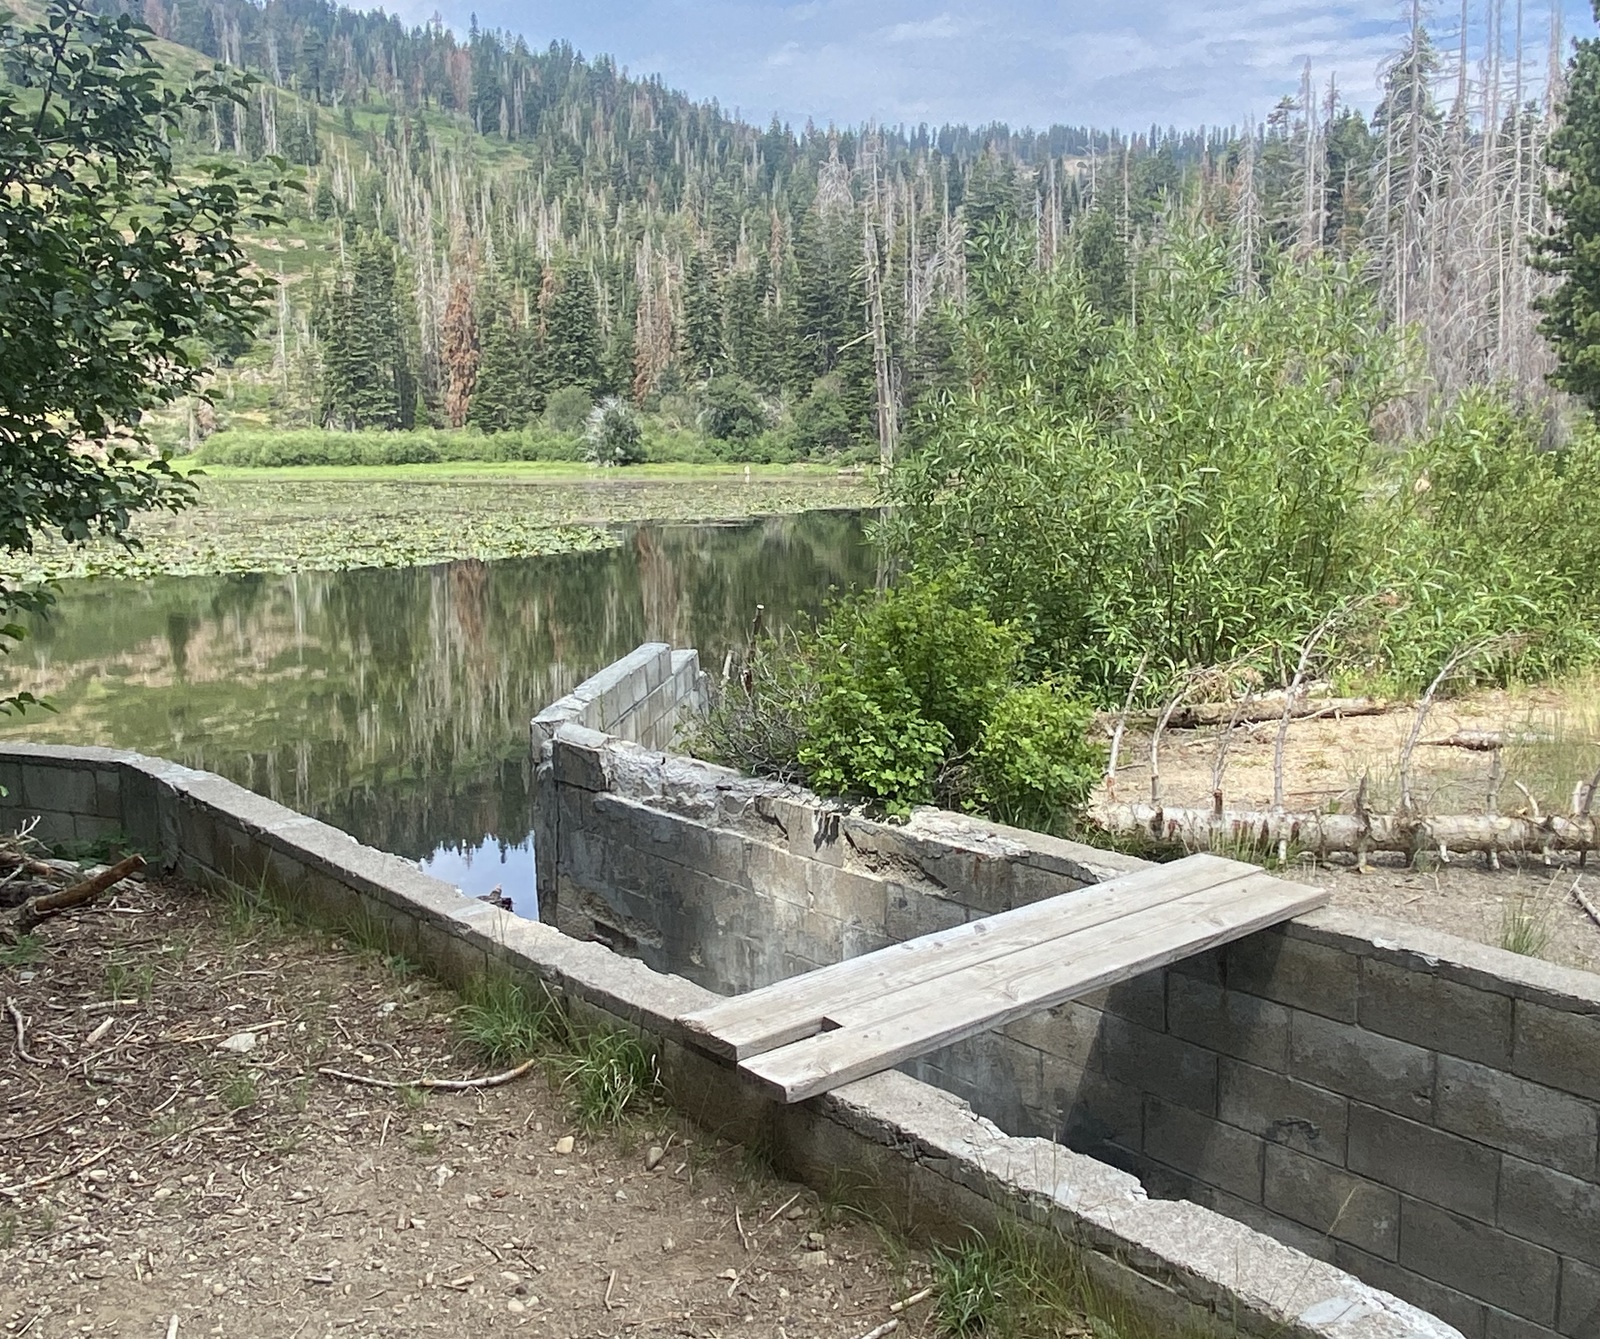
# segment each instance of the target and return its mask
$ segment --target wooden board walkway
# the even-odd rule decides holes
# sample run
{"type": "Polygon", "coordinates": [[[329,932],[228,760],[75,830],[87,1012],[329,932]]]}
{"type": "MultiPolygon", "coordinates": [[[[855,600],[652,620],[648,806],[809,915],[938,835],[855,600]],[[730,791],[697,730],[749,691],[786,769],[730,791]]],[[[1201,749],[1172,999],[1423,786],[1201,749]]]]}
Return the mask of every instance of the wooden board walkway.
{"type": "Polygon", "coordinates": [[[1325,892],[1270,876],[1255,866],[1203,853],[885,948],[718,1003],[681,1019],[701,1048],[730,1060],[785,1102],[795,1102],[889,1068],[942,1046],[1239,938],[1324,904],[1325,892]]]}

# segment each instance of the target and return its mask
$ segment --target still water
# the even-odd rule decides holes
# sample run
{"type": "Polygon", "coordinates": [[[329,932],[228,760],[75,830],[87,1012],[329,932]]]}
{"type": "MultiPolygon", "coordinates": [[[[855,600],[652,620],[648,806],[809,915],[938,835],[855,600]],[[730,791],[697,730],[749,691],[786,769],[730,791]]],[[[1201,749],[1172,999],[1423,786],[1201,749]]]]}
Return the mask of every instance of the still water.
{"type": "Polygon", "coordinates": [[[621,547],[587,553],[402,569],[63,583],[57,609],[0,668],[0,687],[48,697],[58,709],[0,725],[0,737],[125,747],[209,770],[352,833],[361,841],[412,858],[474,895],[500,886],[526,914],[534,907],[527,725],[540,708],[645,640],[699,648],[708,671],[745,638],[758,604],[772,628],[819,609],[830,589],[871,584],[875,570],[857,513],[815,512],[732,525],[639,526],[624,531],[621,547]]]}

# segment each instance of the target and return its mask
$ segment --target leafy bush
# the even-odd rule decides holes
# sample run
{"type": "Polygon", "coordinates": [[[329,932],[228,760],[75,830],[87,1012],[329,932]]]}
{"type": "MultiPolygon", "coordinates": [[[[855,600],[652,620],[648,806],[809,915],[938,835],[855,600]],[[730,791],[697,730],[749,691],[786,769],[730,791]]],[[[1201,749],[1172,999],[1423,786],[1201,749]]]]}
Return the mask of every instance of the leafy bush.
{"type": "Polygon", "coordinates": [[[544,425],[553,431],[567,433],[577,433],[582,431],[593,408],[593,399],[589,389],[579,386],[568,386],[557,390],[549,396],[543,415],[544,425]]]}
{"type": "Polygon", "coordinates": [[[486,436],[475,430],[419,430],[410,432],[309,430],[274,432],[228,430],[217,434],[201,445],[190,458],[197,464],[249,468],[316,466],[356,467],[430,463],[581,460],[581,447],[574,439],[535,428],[486,436]]]}
{"type": "Polygon", "coordinates": [[[585,430],[586,458],[592,463],[604,466],[620,466],[641,463],[645,458],[640,425],[632,406],[618,397],[608,397],[591,411],[585,430]]]}
{"type": "Polygon", "coordinates": [[[711,379],[705,390],[706,407],[704,417],[707,436],[720,441],[746,441],[760,435],[768,425],[767,415],[754,387],[738,376],[723,375],[711,379]]]}
{"type": "Polygon", "coordinates": [[[701,754],[744,770],[807,782],[821,793],[869,800],[898,816],[920,802],[954,803],[994,817],[1058,828],[1080,809],[1098,772],[1098,751],[1085,740],[1093,710],[1054,685],[1017,686],[1028,645],[1016,627],[999,625],[956,599],[949,581],[912,578],[890,591],[840,601],[819,626],[781,646],[762,644],[749,662],[742,682],[723,689],[694,744],[701,754]]]}
{"type": "Polygon", "coordinates": [[[1093,707],[1049,680],[1015,689],[999,701],[989,718],[970,764],[974,801],[983,812],[1010,824],[1048,832],[1059,825],[1062,818],[1082,810],[1105,767],[1106,748],[1090,737],[1094,724],[1093,707]]]}
{"type": "Polygon", "coordinates": [[[810,392],[795,408],[789,435],[793,450],[801,457],[813,457],[846,452],[857,445],[857,438],[836,377],[818,379],[810,392]]]}

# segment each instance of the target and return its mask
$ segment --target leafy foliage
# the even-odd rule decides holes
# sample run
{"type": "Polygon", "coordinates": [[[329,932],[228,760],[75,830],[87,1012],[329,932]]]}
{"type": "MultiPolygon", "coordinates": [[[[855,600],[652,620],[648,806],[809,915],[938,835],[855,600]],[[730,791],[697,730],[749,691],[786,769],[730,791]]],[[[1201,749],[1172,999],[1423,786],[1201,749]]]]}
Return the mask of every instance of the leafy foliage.
{"type": "Polygon", "coordinates": [[[637,416],[629,404],[617,397],[608,397],[591,411],[585,430],[587,458],[590,462],[606,466],[619,466],[640,463],[645,459],[641,430],[637,416]]]}
{"type": "MultiPolygon", "coordinates": [[[[182,508],[193,492],[162,460],[140,460],[145,412],[198,389],[208,350],[248,338],[268,288],[250,269],[236,235],[241,226],[269,226],[281,201],[274,184],[259,188],[232,166],[216,165],[194,180],[175,171],[171,146],[194,118],[244,102],[243,82],[210,71],[179,91],[167,86],[146,45],[148,33],[129,20],[92,15],[78,0],[51,0],[40,25],[0,17],[0,54],[8,82],[0,89],[0,466],[0,542],[8,555],[29,554],[39,533],[52,530],[72,544],[103,535],[131,546],[130,521],[139,511],[182,508]]],[[[0,648],[21,634],[11,617],[48,606],[48,594],[0,584],[0,648]]],[[[0,710],[21,705],[7,697],[0,710]]]]}
{"type": "Polygon", "coordinates": [[[1010,821],[1028,820],[1042,827],[1060,827],[1083,803],[1098,772],[1098,752],[1085,738],[1093,718],[1089,708],[1055,685],[1017,686],[1027,647],[1025,635],[958,601],[950,581],[911,577],[896,588],[836,603],[825,620],[787,647],[756,648],[741,685],[727,689],[712,710],[696,746],[721,761],[753,771],[806,781],[823,794],[855,797],[879,804],[891,815],[903,815],[914,805],[942,800],[1010,821]]]}

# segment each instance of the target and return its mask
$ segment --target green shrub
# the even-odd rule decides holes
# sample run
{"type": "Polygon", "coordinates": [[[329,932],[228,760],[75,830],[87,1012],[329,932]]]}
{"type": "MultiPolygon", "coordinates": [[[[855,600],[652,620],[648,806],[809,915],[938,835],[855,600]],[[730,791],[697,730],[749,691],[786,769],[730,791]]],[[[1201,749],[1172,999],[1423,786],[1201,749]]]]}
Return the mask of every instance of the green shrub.
{"type": "Polygon", "coordinates": [[[760,435],[768,425],[768,417],[755,388],[742,378],[732,375],[723,375],[711,379],[706,388],[704,418],[707,435],[716,440],[735,442],[747,441],[760,435]]]}
{"type": "Polygon", "coordinates": [[[585,432],[586,457],[591,463],[607,466],[622,466],[640,463],[646,458],[638,418],[631,405],[617,397],[609,397],[591,410],[585,432]]]}
{"type": "Polygon", "coordinates": [[[1107,749],[1091,736],[1095,717],[1092,704],[1051,681],[1019,687],[1002,698],[988,719],[971,761],[972,806],[1003,822],[1040,831],[1056,830],[1082,809],[1103,772],[1107,749]]]}
{"type": "Polygon", "coordinates": [[[846,452],[857,445],[857,438],[836,377],[818,379],[808,395],[795,407],[792,424],[788,434],[792,448],[800,457],[817,457],[846,452]]]}
{"type": "Polygon", "coordinates": [[[567,386],[553,392],[547,401],[543,416],[544,426],[553,431],[565,433],[578,433],[582,431],[593,408],[593,399],[589,389],[579,386],[567,386]]]}
{"type": "Polygon", "coordinates": [[[796,757],[812,786],[823,794],[863,798],[881,803],[890,814],[904,815],[912,805],[932,802],[936,777],[950,745],[949,731],[941,724],[926,719],[902,676],[891,668],[874,680],[860,680],[852,666],[842,662],[822,671],[824,685],[814,704],[796,757]]]}

